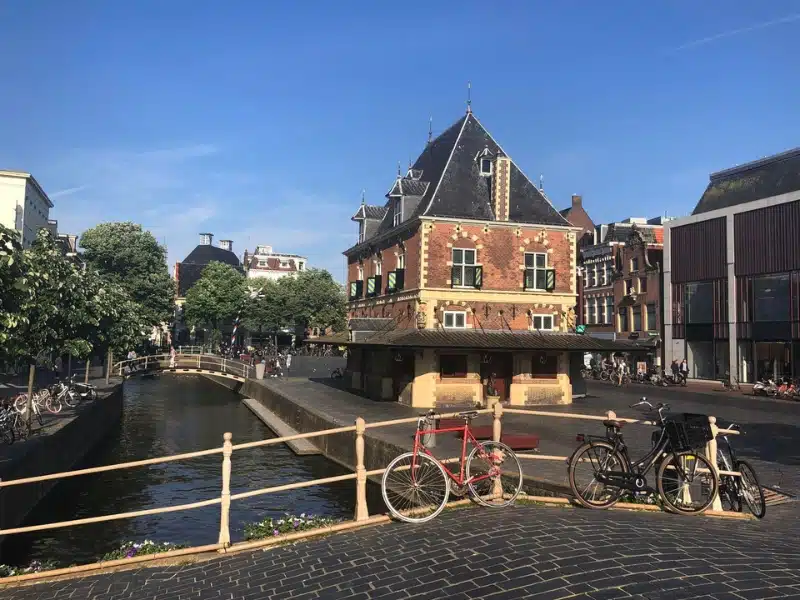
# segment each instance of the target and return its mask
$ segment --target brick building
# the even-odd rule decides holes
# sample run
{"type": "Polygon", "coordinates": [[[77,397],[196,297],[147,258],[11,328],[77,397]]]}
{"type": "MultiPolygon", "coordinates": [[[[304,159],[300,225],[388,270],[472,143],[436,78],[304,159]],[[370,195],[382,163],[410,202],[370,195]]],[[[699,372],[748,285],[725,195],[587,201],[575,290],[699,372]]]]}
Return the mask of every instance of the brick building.
{"type": "Polygon", "coordinates": [[[687,358],[691,377],[701,379],[726,379],[732,376],[743,382],[751,382],[764,377],[775,379],[800,376],[800,192],[800,148],[711,174],[709,184],[691,215],[665,224],[665,305],[671,309],[665,312],[665,360],[687,358]]]}
{"type": "Polygon", "coordinates": [[[358,243],[347,250],[350,329],[343,338],[332,336],[322,341],[350,345],[346,377],[350,386],[378,399],[395,400],[421,407],[474,406],[483,403],[490,376],[501,399],[516,404],[570,403],[572,395],[570,372],[585,350],[611,349],[612,343],[566,332],[575,324],[577,239],[583,228],[572,226],[522,172],[470,111],[426,146],[411,168],[392,183],[383,207],[363,203],[353,217],[359,226],[358,243]]]}
{"type": "Polygon", "coordinates": [[[590,336],[607,339],[635,341],[630,351],[648,359],[652,366],[661,366],[663,331],[662,284],[663,272],[663,217],[652,219],[630,218],[620,222],[597,226],[595,234],[598,243],[582,248],[580,254],[583,275],[581,295],[585,325],[590,336]]]}

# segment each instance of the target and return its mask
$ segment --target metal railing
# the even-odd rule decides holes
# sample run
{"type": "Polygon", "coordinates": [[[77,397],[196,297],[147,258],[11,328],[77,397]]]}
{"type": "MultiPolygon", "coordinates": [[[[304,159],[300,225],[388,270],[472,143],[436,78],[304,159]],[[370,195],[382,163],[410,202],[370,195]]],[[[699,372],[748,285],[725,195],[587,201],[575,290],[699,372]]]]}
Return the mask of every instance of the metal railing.
{"type": "Polygon", "coordinates": [[[196,372],[197,370],[213,372],[245,379],[253,374],[253,367],[235,358],[228,358],[210,354],[177,354],[174,363],[169,353],[139,357],[135,359],[125,360],[114,363],[111,372],[120,377],[142,373],[155,370],[162,370],[179,372],[183,371],[196,372]]]}
{"type": "MultiPolygon", "coordinates": [[[[217,547],[221,549],[231,545],[229,517],[231,502],[257,496],[350,480],[356,480],[356,505],[354,522],[369,520],[366,491],[367,477],[384,474],[385,468],[367,470],[365,466],[365,430],[398,425],[417,423],[419,417],[413,417],[370,423],[359,417],[353,425],[233,445],[231,432],[223,434],[223,446],[199,451],[103,466],[4,481],[0,481],[0,489],[21,485],[98,473],[187,460],[217,454],[222,454],[221,491],[219,496],[195,502],[79,519],[12,528],[0,531],[0,536],[55,529],[164,513],[183,511],[220,504],[220,523],[217,547]],[[232,453],[254,448],[350,432],[354,433],[356,466],[354,473],[262,488],[231,494],[232,453]]],[[[477,410],[478,414],[493,414],[493,440],[500,441],[502,429],[502,414],[507,413],[534,416],[600,421],[610,419],[638,424],[655,425],[649,421],[617,417],[611,410],[604,416],[504,408],[499,403],[492,409],[477,410]]],[[[716,435],[738,434],[735,430],[717,429],[715,417],[708,417],[714,437],[707,445],[705,454],[719,475],[741,476],[738,472],[716,470],[717,460],[716,435]]],[[[540,460],[564,461],[569,457],[519,453],[517,457],[540,460]]],[[[718,495],[711,510],[720,512],[721,506],[718,495]]],[[[459,412],[437,415],[443,418],[456,418],[459,412]]]]}

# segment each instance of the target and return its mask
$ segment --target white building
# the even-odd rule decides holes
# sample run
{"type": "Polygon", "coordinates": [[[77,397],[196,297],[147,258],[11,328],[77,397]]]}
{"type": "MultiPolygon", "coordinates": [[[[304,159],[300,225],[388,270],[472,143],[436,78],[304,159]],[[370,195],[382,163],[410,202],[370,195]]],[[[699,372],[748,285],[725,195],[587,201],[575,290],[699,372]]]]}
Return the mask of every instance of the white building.
{"type": "Polygon", "coordinates": [[[29,173],[0,170],[0,224],[20,232],[23,247],[28,248],[36,238],[41,228],[53,228],[49,223],[49,211],[54,205],[33,176],[29,173]]]}
{"type": "Polygon", "coordinates": [[[286,276],[295,276],[300,272],[305,271],[307,267],[307,258],[299,255],[274,252],[272,246],[258,245],[252,255],[245,250],[243,264],[248,278],[265,278],[276,280],[286,276]]]}

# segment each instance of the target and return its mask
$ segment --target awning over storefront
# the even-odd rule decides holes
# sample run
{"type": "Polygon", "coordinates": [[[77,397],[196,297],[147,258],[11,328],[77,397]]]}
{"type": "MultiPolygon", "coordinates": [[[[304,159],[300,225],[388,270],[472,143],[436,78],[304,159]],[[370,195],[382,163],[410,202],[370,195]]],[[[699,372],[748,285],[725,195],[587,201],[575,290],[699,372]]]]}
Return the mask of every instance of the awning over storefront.
{"type": "Polygon", "coordinates": [[[553,332],[531,332],[487,331],[471,329],[403,329],[387,331],[376,331],[369,335],[362,334],[358,339],[352,339],[348,331],[324,337],[308,340],[308,343],[316,343],[342,345],[379,346],[398,348],[449,348],[495,350],[550,350],[591,352],[596,351],[630,351],[643,348],[634,342],[609,340],[571,333],[553,332]]]}

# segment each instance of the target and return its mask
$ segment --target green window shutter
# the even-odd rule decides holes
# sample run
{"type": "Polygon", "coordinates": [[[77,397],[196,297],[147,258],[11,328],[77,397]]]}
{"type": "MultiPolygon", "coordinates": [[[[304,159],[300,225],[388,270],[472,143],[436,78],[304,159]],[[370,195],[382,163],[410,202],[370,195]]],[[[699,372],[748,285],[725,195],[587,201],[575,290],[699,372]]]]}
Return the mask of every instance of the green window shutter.
{"type": "Polygon", "coordinates": [[[398,291],[404,289],[404,277],[405,269],[399,269],[395,272],[396,274],[396,290],[398,291]]]}
{"type": "Polygon", "coordinates": [[[533,269],[525,269],[523,272],[523,285],[525,290],[533,289],[535,286],[534,278],[535,272],[533,269]]]}
{"type": "Polygon", "coordinates": [[[474,287],[480,289],[482,286],[482,266],[474,266],[474,287]]]}
{"type": "Polygon", "coordinates": [[[545,289],[548,291],[554,291],[556,284],[556,280],[555,269],[546,269],[546,284],[545,289]]]}
{"type": "Polygon", "coordinates": [[[373,296],[375,293],[375,277],[370,277],[367,281],[367,296],[373,296]]]}
{"type": "Polygon", "coordinates": [[[397,275],[396,271],[388,272],[387,283],[387,292],[391,293],[396,290],[397,279],[397,275]]]}
{"type": "Polygon", "coordinates": [[[358,282],[355,281],[350,283],[350,300],[354,299],[358,297],[358,282]]]}

